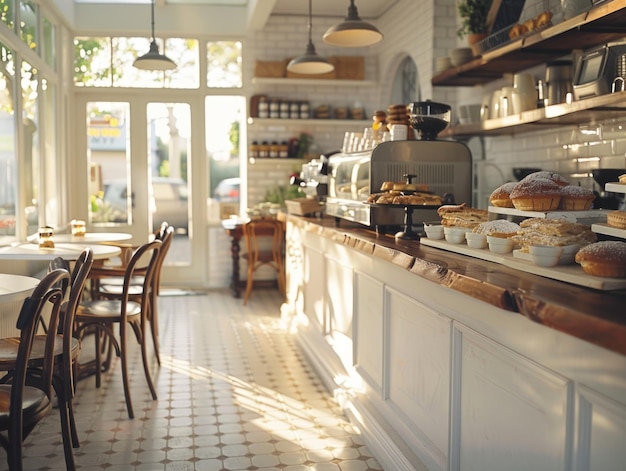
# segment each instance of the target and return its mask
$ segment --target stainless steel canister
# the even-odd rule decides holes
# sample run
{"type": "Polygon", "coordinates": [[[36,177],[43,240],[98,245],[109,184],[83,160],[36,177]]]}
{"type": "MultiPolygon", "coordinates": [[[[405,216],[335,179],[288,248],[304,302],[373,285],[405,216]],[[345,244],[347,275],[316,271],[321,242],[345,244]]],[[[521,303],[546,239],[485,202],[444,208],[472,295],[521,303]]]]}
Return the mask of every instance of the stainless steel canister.
{"type": "Polygon", "coordinates": [[[547,89],[547,95],[548,105],[564,103],[568,100],[568,94],[573,94],[573,86],[572,82],[573,72],[573,66],[572,61],[566,60],[558,60],[547,64],[546,69],[546,74],[545,78],[547,89]]]}

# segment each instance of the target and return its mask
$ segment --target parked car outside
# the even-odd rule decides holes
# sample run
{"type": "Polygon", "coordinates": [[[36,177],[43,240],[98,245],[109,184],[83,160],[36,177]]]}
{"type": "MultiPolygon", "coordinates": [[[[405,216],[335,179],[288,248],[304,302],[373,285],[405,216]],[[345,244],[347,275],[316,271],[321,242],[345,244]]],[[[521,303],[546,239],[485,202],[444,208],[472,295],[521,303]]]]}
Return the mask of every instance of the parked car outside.
{"type": "Polygon", "coordinates": [[[240,192],[241,178],[237,177],[223,179],[219,182],[214,191],[214,197],[217,201],[224,202],[238,202],[240,199],[240,192]]]}
{"type": "MultiPolygon", "coordinates": [[[[157,228],[165,220],[177,229],[186,231],[189,225],[188,214],[188,184],[181,179],[162,177],[153,177],[152,182],[152,190],[150,207],[152,212],[153,229],[157,228]]],[[[114,222],[123,223],[127,222],[127,184],[125,180],[105,182],[103,199],[106,207],[107,217],[105,222],[114,222]]],[[[134,206],[134,193],[131,197],[133,208],[134,206]]]]}

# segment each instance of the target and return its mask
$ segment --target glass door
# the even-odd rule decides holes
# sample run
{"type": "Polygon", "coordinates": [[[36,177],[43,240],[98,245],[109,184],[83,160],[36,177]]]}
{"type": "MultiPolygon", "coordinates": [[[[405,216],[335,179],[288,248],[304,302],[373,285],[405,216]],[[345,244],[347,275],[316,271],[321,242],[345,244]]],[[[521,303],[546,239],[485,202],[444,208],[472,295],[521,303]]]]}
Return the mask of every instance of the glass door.
{"type": "MultiPolygon", "coordinates": [[[[183,102],[154,102],[135,97],[124,100],[92,101],[83,96],[76,110],[85,118],[77,121],[84,124],[79,154],[84,151],[85,159],[78,159],[75,181],[88,180],[79,193],[85,195],[84,206],[72,208],[73,214],[78,214],[88,221],[90,231],[131,232],[135,244],[145,242],[153,231],[164,221],[176,227],[176,234],[164,267],[162,277],[163,283],[190,286],[202,286],[207,276],[205,272],[207,263],[202,257],[190,255],[205,253],[205,231],[193,229],[205,227],[205,205],[192,206],[193,201],[206,201],[206,192],[198,191],[194,198],[194,188],[207,188],[206,181],[192,181],[192,133],[199,134],[198,140],[204,140],[201,123],[192,131],[192,104],[183,102]]],[[[207,173],[200,171],[197,178],[207,173]]]]}

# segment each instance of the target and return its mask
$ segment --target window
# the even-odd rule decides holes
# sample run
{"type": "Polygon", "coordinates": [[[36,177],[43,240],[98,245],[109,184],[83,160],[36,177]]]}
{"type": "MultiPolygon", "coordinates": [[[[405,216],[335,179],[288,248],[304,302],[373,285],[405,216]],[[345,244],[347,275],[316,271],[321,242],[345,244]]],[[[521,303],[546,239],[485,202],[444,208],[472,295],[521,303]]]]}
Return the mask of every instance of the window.
{"type": "MultiPolygon", "coordinates": [[[[142,37],[76,37],[74,41],[75,49],[75,72],[74,81],[76,86],[95,87],[127,87],[150,88],[168,88],[175,84],[175,88],[199,88],[199,40],[186,38],[170,38],[163,40],[157,39],[159,50],[173,60],[177,65],[176,69],[169,71],[148,71],[136,69],[133,65],[134,60],[149,50],[149,39],[142,37]]],[[[241,88],[243,83],[242,64],[242,43],[238,41],[211,41],[206,44],[207,58],[207,86],[211,88],[241,88]]]]}
{"type": "Polygon", "coordinates": [[[74,64],[75,73],[74,78],[75,85],[89,87],[127,87],[150,88],[168,88],[175,82],[175,88],[191,89],[199,87],[198,41],[194,39],[180,38],[171,38],[164,41],[157,39],[160,50],[173,60],[177,64],[177,68],[171,71],[153,71],[139,70],[133,66],[134,59],[148,51],[150,40],[144,37],[97,37],[93,38],[75,37],[74,42],[75,49],[74,64]]]}
{"type": "Polygon", "coordinates": [[[242,87],[242,43],[237,41],[217,41],[217,42],[207,42],[207,83],[208,87],[227,87],[238,88],[242,87]]]}
{"type": "Polygon", "coordinates": [[[29,48],[34,50],[38,49],[38,36],[37,21],[38,7],[34,2],[26,0],[22,0],[20,4],[20,38],[26,43],[29,48]]]}

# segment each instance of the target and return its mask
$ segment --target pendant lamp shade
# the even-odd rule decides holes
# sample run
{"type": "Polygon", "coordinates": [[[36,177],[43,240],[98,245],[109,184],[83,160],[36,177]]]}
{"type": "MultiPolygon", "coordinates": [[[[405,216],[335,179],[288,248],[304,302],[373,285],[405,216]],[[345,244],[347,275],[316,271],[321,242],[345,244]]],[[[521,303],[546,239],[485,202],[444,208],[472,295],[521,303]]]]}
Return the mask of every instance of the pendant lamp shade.
{"type": "Polygon", "coordinates": [[[347,15],[344,22],[333,26],[327,30],[323,37],[324,42],[331,45],[343,47],[363,47],[372,45],[378,43],[383,39],[383,35],[375,26],[360,19],[357,8],[354,0],[351,0],[347,15]]]}
{"type": "Polygon", "coordinates": [[[139,69],[146,70],[159,70],[157,71],[171,70],[176,68],[176,64],[164,54],[160,54],[155,38],[154,4],[154,0],[151,1],[151,33],[152,33],[149,51],[145,54],[135,59],[133,66],[139,69]]]}
{"type": "Polygon", "coordinates": [[[334,65],[329,62],[325,59],[317,55],[312,39],[312,0],[309,0],[308,33],[308,43],[305,54],[291,60],[287,66],[287,70],[294,73],[312,75],[316,75],[331,72],[334,70],[334,65]]]}

